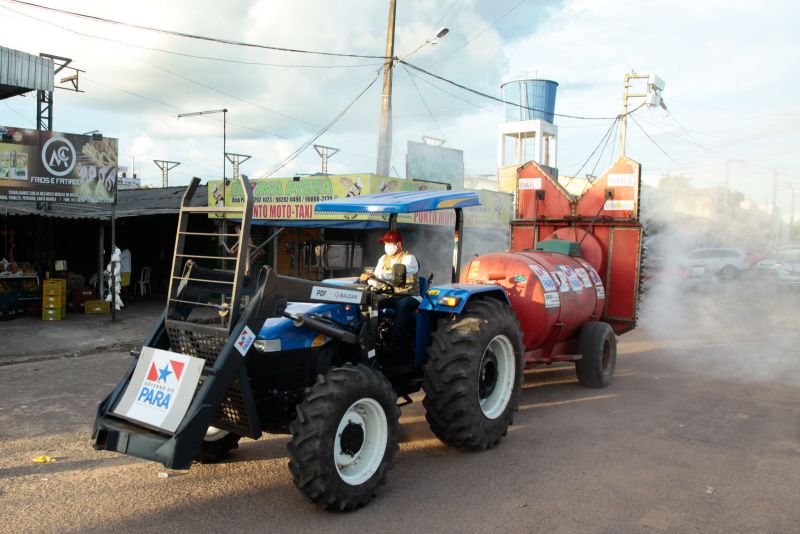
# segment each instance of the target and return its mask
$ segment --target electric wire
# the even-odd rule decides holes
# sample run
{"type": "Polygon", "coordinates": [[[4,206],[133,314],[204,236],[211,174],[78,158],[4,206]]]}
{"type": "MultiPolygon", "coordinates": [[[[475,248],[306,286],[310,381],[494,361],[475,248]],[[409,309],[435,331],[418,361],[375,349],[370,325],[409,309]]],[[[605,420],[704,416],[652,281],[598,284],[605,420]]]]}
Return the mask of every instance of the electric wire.
{"type": "Polygon", "coordinates": [[[384,56],[372,55],[329,52],[298,49],[260,44],[201,35],[129,23],[56,8],[19,0],[0,0],[4,2],[10,2],[16,4],[92,21],[147,31],[167,35],[222,44],[284,52],[339,57],[378,59],[386,60],[390,58],[384,56]]]}
{"type": "Polygon", "coordinates": [[[671,161],[680,167],[686,169],[666,152],[644,129],[634,117],[631,117],[634,123],[651,142],[654,146],[671,161]]]}
{"type": "Polygon", "coordinates": [[[21,117],[27,122],[31,123],[33,126],[37,126],[36,125],[35,121],[24,115],[20,112],[11,106],[8,102],[4,100],[4,104],[5,104],[7,108],[17,115],[21,117]]]}
{"type": "Polygon", "coordinates": [[[291,162],[339,121],[352,107],[375,83],[378,79],[383,68],[376,70],[376,75],[364,89],[359,93],[355,97],[343,110],[286,158],[281,162],[272,167],[268,172],[264,174],[261,178],[267,178],[291,162]]]}
{"type": "MultiPolygon", "coordinates": [[[[242,98],[184,75],[180,73],[146,60],[135,55],[122,51],[118,51],[121,53],[157,69],[194,84],[227,97],[241,102],[279,116],[283,118],[316,128],[320,127],[319,125],[282,113],[278,111],[242,98]]],[[[0,6],[2,8],[33,19],[43,23],[48,24],[73,33],[87,37],[92,37],[54,23],[16,12],[4,6],[0,6]]],[[[242,128],[279,138],[289,140],[289,137],[274,133],[249,127],[242,125],[238,125],[242,128]]],[[[361,138],[346,134],[338,133],[337,135],[355,140],[367,144],[372,143],[361,138]]],[[[158,103],[163,103],[148,97],[142,97],[148,100],[158,103]]],[[[112,87],[114,89],[133,94],[118,88],[112,87]]]]}
{"type": "Polygon", "coordinates": [[[184,57],[235,64],[254,66],[265,66],[270,67],[293,68],[329,69],[342,68],[376,67],[382,63],[366,63],[339,65],[334,64],[322,65],[287,64],[240,60],[193,54],[160,48],[146,46],[83,32],[25,13],[10,8],[6,6],[0,6],[4,10],[39,22],[43,24],[50,25],[80,36],[93,39],[119,44],[124,46],[184,57]]]}
{"type": "Polygon", "coordinates": [[[460,46],[431,64],[432,67],[439,64],[468,46],[476,39],[484,33],[498,24],[503,19],[528,0],[521,0],[502,15],[489,25],[473,36],[460,46]]]}
{"type": "MultiPolygon", "coordinates": [[[[463,90],[494,101],[501,103],[536,112],[550,114],[549,111],[522,105],[518,103],[508,101],[504,99],[487,94],[431,72],[408,62],[400,60],[399,63],[407,66],[430,77],[434,78],[459,88],[463,90]]],[[[555,116],[566,118],[584,120],[610,120],[630,115],[643,106],[640,106],[632,110],[614,117],[594,117],[574,115],[559,113],[551,113],[555,116]]]]}
{"type": "Polygon", "coordinates": [[[409,79],[414,87],[430,117],[444,140],[446,137],[436,118],[425,100],[420,90],[415,81],[408,72],[408,69],[404,67],[404,71],[408,75],[409,79]]]}
{"type": "Polygon", "coordinates": [[[581,166],[566,183],[564,187],[568,187],[576,177],[580,174],[583,169],[589,162],[600,147],[605,145],[613,129],[619,118],[615,118],[598,143],[581,166]]]}
{"type": "Polygon", "coordinates": [[[498,115],[503,116],[505,115],[500,111],[490,109],[475,103],[447,90],[443,89],[427,79],[417,75],[413,72],[406,70],[410,75],[443,93],[484,111],[498,115]]]}

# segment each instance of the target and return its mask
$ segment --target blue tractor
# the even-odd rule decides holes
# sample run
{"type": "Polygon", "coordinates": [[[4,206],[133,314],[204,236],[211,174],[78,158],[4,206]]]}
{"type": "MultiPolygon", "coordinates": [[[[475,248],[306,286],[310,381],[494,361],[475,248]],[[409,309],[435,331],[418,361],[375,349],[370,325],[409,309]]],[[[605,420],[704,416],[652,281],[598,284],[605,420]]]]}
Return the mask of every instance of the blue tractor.
{"type": "Polygon", "coordinates": [[[447,209],[455,211],[454,255],[451,284],[433,285],[430,277],[421,280],[420,302],[402,347],[389,342],[394,322],[392,300],[408,275],[402,265],[394,266],[392,280],[360,285],[355,278],[317,282],[279,275],[267,266],[252,275],[246,271],[248,246],[239,246],[233,258],[189,252],[188,240],[203,233],[193,231],[189,216],[221,212],[242,221],[233,233],[239,244],[248,243],[253,194],[245,176],[240,179],[246,199],[242,208],[191,207],[191,199],[199,183],[193,180],[183,198],[166,310],[119,385],[99,406],[93,432],[95,447],[158,461],[170,468],[188,469],[194,461],[214,461],[238,446],[241,436],[257,439],[265,432],[291,434],[288,450],[293,481],[307,499],[329,510],[352,510],[369,502],[384,483],[398,446],[400,407],[410,403],[410,395],[423,389],[427,421],[435,435],[448,445],[467,451],[493,448],[506,433],[517,407],[523,373],[523,342],[518,322],[504,290],[496,285],[459,284],[464,208],[480,204],[476,192],[432,191],[381,194],[326,201],[316,205],[317,212],[384,214],[390,228],[394,228],[399,214],[447,209]]]}

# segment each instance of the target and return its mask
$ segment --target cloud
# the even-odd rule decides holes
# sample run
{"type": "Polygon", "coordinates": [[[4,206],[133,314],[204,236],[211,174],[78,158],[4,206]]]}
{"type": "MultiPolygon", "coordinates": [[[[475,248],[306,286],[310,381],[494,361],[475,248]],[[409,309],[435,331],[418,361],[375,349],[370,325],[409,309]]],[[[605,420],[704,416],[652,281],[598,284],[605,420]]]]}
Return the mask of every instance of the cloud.
{"type": "MultiPolygon", "coordinates": [[[[758,164],[782,166],[790,173],[800,174],[791,148],[800,140],[800,129],[793,128],[798,110],[789,90],[798,80],[790,58],[800,56],[789,2],[762,4],[652,0],[574,0],[538,2],[460,0],[408,0],[398,4],[395,52],[403,57],[445,25],[451,32],[435,46],[423,46],[408,61],[498,97],[502,80],[531,73],[560,82],[556,111],[569,114],[613,116],[619,113],[623,74],[632,68],[657,73],[668,82],[664,98],[682,127],[660,111],[643,113],[640,123],[679,166],[666,157],[632,123],[629,128],[629,152],[648,169],[671,170],[717,181],[726,157],[753,157],[758,164]]],[[[221,116],[177,120],[178,112],[227,108],[228,150],[254,155],[243,170],[256,177],[286,157],[349,103],[374,76],[379,60],[301,55],[201,42],[80,20],[12,4],[12,10],[42,19],[50,25],[3,9],[5,44],[33,53],[48,51],[74,58],[75,65],[85,70],[82,94],[56,92],[56,129],[81,132],[96,129],[120,139],[120,161],[142,158],[142,171],[161,177],[148,159],[165,158],[184,162],[176,171],[176,180],[197,176],[216,177],[221,173],[221,116]],[[151,49],[277,65],[332,66],[367,64],[361,67],[319,68],[235,64],[164,53],[151,49]],[[137,45],[133,47],[78,35],[62,28],[137,45]],[[140,147],[145,135],[150,144],[140,147]]],[[[383,55],[387,22],[386,3],[367,0],[333,3],[308,0],[210,2],[157,2],[153,0],[131,3],[74,0],[58,3],[61,8],[141,24],[293,48],[383,55]]],[[[417,74],[412,78],[400,67],[394,74],[393,109],[395,120],[392,166],[404,175],[406,141],[444,132],[448,146],[465,150],[467,173],[489,173],[495,168],[497,125],[502,119],[502,106],[417,74]]],[[[329,163],[334,172],[368,172],[374,170],[381,83],[380,79],[344,117],[316,142],[342,149],[329,163]]],[[[575,172],[604,134],[610,121],[579,121],[560,118],[559,159],[563,173],[575,172]]],[[[315,172],[319,167],[318,155],[310,148],[280,173],[315,172]]],[[[33,118],[33,101],[16,98],[9,105],[33,118]]],[[[0,105],[0,123],[19,124],[22,118],[0,105]]]]}

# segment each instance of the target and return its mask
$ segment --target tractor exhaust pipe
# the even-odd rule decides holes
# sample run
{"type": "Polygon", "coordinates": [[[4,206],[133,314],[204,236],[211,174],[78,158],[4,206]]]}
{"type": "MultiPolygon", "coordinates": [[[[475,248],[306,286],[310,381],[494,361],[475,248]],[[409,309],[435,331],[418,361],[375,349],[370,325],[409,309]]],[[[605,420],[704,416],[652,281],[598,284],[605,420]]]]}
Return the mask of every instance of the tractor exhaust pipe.
{"type": "Polygon", "coordinates": [[[314,319],[302,314],[298,315],[292,314],[284,311],[283,316],[293,321],[294,325],[298,327],[306,327],[319,333],[342,342],[354,345],[359,345],[359,337],[352,333],[335,327],[318,320],[314,319]]]}

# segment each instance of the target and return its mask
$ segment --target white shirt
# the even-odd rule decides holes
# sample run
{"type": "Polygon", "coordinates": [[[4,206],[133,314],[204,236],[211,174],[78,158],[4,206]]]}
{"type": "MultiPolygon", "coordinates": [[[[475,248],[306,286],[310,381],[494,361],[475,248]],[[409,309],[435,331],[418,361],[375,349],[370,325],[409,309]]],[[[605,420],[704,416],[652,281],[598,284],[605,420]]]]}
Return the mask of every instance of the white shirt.
{"type": "MultiPolygon", "coordinates": [[[[376,277],[386,281],[391,281],[392,277],[392,266],[398,263],[398,259],[391,257],[389,259],[389,269],[383,270],[384,262],[386,258],[386,254],[384,254],[379,259],[373,273],[376,277]]],[[[408,277],[417,276],[419,271],[419,265],[417,259],[412,254],[405,252],[399,259],[402,264],[406,265],[406,272],[408,277]]]]}

